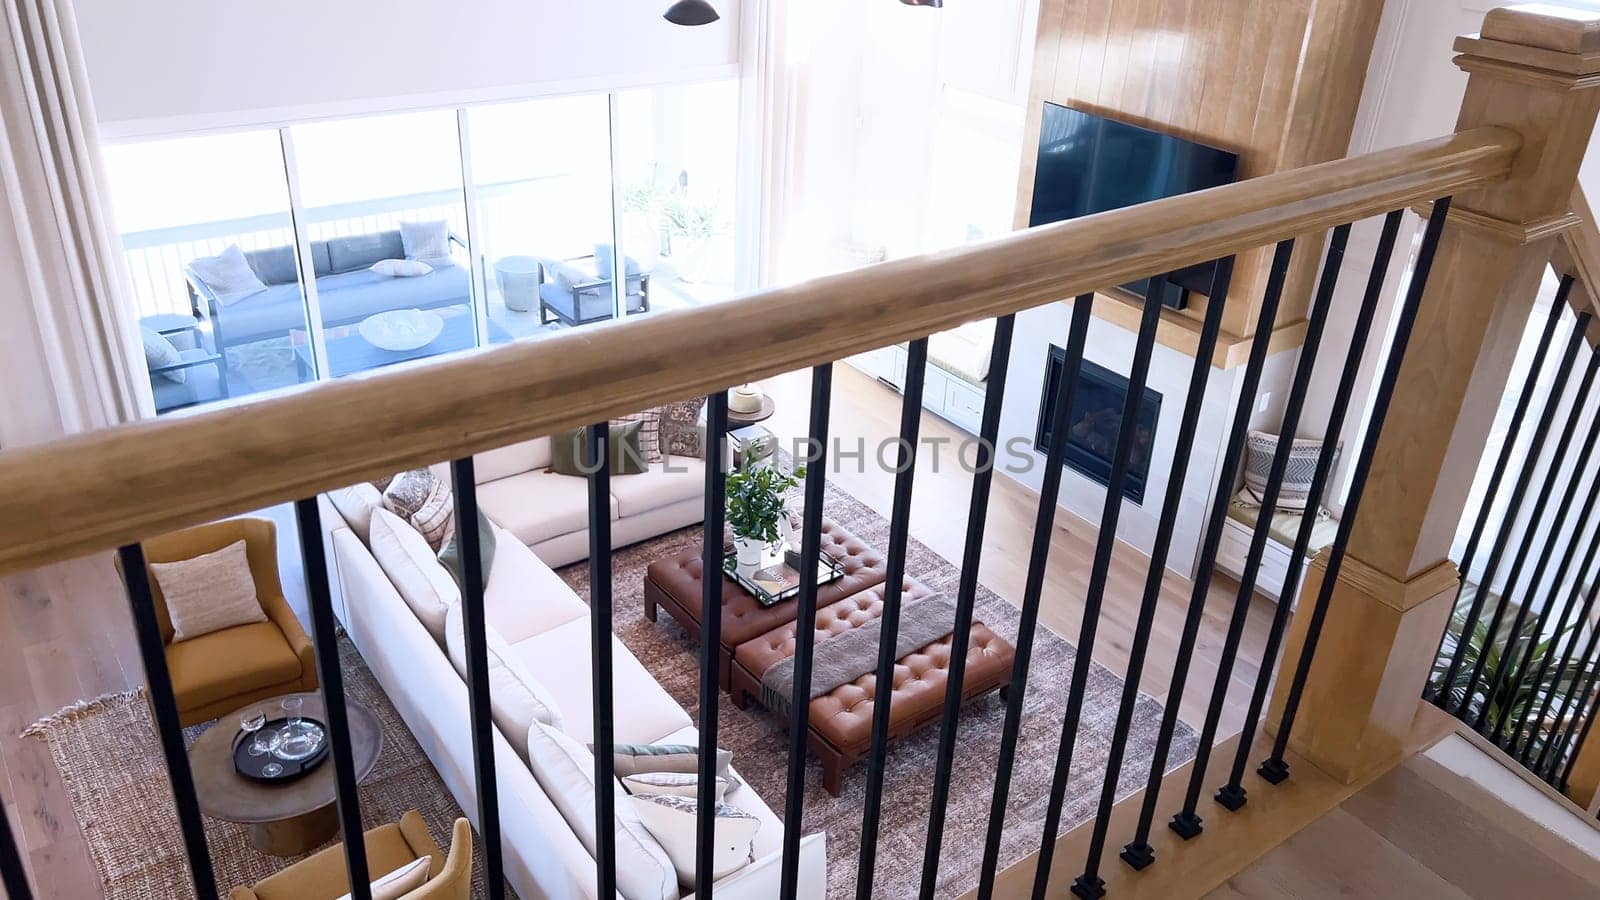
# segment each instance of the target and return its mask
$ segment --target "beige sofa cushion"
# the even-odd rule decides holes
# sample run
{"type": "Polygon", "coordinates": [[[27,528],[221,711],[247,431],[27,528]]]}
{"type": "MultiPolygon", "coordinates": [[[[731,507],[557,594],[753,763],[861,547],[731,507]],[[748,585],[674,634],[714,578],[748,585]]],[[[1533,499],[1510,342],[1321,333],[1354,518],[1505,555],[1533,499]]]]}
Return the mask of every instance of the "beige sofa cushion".
{"type": "Polygon", "coordinates": [[[548,467],[551,461],[550,438],[541,437],[477,454],[474,458],[474,475],[478,484],[548,467]]]}
{"type": "Polygon", "coordinates": [[[619,517],[632,517],[679,502],[703,497],[705,474],[703,460],[688,458],[674,457],[651,465],[648,472],[638,475],[614,477],[610,479],[610,490],[619,517]]]}
{"type": "MultiPolygon", "coordinates": [[[[586,744],[593,740],[593,704],[590,673],[590,623],[587,616],[512,645],[512,651],[524,670],[546,687],[563,713],[565,733],[586,744]]],[[[651,743],[692,723],[688,715],[620,641],[613,638],[614,718],[616,743],[651,743]]]]}
{"type": "Polygon", "coordinates": [[[504,529],[496,527],[496,556],[485,591],[485,607],[488,621],[510,645],[577,619],[587,619],[589,608],[537,555],[504,529]]]}
{"type": "MultiPolygon", "coordinates": [[[[561,731],[536,721],[528,733],[529,766],[536,780],[591,855],[597,852],[597,829],[594,807],[595,789],[593,756],[584,745],[561,731]]],[[[618,892],[628,900],[672,900],[679,895],[677,874],[670,858],[645,827],[620,784],[614,780],[616,818],[615,829],[616,875],[618,892]]]]}
{"type": "Polygon", "coordinates": [[[460,603],[459,589],[450,574],[438,561],[433,551],[419,532],[387,509],[377,509],[372,516],[369,544],[373,556],[407,605],[439,644],[444,646],[446,617],[450,607],[460,603]]]}
{"type": "MultiPolygon", "coordinates": [[[[562,475],[540,470],[483,483],[478,486],[478,500],[481,508],[497,523],[510,532],[522,543],[530,546],[560,535],[587,530],[588,518],[587,479],[562,475]]],[[[617,504],[614,497],[610,505],[611,519],[618,518],[617,504]]]]}
{"type": "MultiPolygon", "coordinates": [[[[486,628],[489,669],[491,717],[521,757],[526,760],[528,752],[526,741],[529,728],[536,720],[560,729],[564,724],[560,710],[544,686],[524,671],[504,639],[493,627],[486,628]]],[[[465,682],[467,678],[467,657],[462,606],[458,604],[450,609],[446,619],[445,645],[450,661],[465,682]]]]}
{"type": "Polygon", "coordinates": [[[369,541],[370,525],[373,511],[383,506],[383,495],[371,482],[363,482],[346,487],[329,491],[327,495],[329,500],[355,534],[365,543],[369,541]]]}

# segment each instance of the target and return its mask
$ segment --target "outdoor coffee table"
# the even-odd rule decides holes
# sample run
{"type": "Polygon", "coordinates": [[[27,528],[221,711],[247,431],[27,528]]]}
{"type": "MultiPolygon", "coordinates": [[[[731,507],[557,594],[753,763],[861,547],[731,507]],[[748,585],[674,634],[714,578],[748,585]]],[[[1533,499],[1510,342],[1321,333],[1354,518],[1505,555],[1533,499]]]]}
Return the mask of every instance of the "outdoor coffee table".
{"type": "MultiPolygon", "coordinates": [[[[327,329],[324,340],[327,355],[326,366],[329,377],[339,377],[444,353],[472,349],[478,346],[474,316],[465,314],[444,315],[444,327],[436,338],[425,346],[403,351],[385,350],[372,344],[360,335],[354,326],[343,326],[327,329]]],[[[300,380],[308,380],[315,370],[310,343],[304,330],[296,329],[290,333],[300,380]]],[[[491,319],[487,322],[490,343],[506,342],[513,338],[502,327],[491,319]]]]}
{"type": "MultiPolygon", "coordinates": [[[[279,784],[258,782],[239,775],[234,769],[233,752],[241,715],[246,709],[261,708],[270,719],[282,716],[281,696],[246,706],[220,719],[199,737],[188,751],[202,813],[218,819],[248,825],[250,844],[265,854],[282,857],[299,856],[327,842],[339,832],[334,765],[331,755],[304,777],[279,784]]],[[[379,757],[382,749],[382,732],[376,716],[363,705],[347,699],[346,706],[357,781],[369,776],[379,757]]],[[[302,715],[326,721],[326,709],[320,692],[285,695],[303,698],[302,715]]]]}
{"type": "MultiPolygon", "coordinates": [[[[701,639],[702,549],[697,544],[673,556],[649,564],[644,579],[643,602],[646,619],[656,622],[659,609],[665,609],[698,645],[701,639]]],[[[723,574],[721,638],[719,644],[719,682],[724,690],[730,689],[731,662],[734,649],[745,642],[794,621],[797,614],[797,600],[786,600],[767,607],[730,578],[723,574]]],[[[843,576],[818,588],[817,604],[819,608],[878,584],[886,579],[885,557],[825,516],[822,520],[821,550],[842,566],[843,576]]]]}

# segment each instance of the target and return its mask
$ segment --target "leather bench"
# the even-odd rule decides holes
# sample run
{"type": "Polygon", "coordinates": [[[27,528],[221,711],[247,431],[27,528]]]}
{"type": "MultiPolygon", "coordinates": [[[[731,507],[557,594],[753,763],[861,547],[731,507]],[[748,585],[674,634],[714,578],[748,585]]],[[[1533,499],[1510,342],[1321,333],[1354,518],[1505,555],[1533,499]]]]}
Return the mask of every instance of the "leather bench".
{"type": "MultiPolygon", "coordinates": [[[[657,621],[658,608],[665,609],[697,644],[701,639],[702,550],[699,543],[677,555],[649,563],[644,580],[644,614],[649,621],[657,621]]],[[[724,690],[730,689],[730,668],[734,647],[794,621],[798,604],[791,599],[765,608],[731,578],[723,576],[722,615],[719,655],[719,683],[724,690]]],[[[818,589],[818,609],[886,581],[885,556],[825,516],[822,521],[821,549],[842,565],[844,576],[818,589]]]]}
{"type": "MultiPolygon", "coordinates": [[[[870,750],[876,676],[871,672],[811,700],[807,744],[823,765],[823,787],[834,797],[841,793],[843,772],[870,750]]],[[[889,740],[897,740],[940,718],[946,693],[953,635],[948,635],[900,658],[895,666],[888,733],[889,740]]],[[[736,646],[731,671],[733,700],[741,709],[761,696],[761,677],[771,665],[794,654],[796,627],[793,621],[736,646]]],[[[962,693],[964,702],[1009,685],[1014,657],[1014,648],[980,622],[973,622],[962,693]]],[[[829,638],[858,627],[883,615],[883,583],[818,608],[814,636],[819,645],[829,638]]],[[[902,604],[909,604],[933,595],[935,591],[908,577],[903,585],[902,604]]]]}

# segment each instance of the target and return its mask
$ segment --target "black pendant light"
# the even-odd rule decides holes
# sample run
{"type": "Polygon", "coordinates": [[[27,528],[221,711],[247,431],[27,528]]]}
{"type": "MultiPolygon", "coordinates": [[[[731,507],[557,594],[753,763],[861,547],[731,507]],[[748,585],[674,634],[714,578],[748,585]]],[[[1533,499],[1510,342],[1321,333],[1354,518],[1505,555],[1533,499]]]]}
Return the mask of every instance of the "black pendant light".
{"type": "Polygon", "coordinates": [[[665,13],[664,17],[668,22],[682,26],[701,26],[717,21],[720,17],[712,5],[706,0],[676,0],[665,13]]]}

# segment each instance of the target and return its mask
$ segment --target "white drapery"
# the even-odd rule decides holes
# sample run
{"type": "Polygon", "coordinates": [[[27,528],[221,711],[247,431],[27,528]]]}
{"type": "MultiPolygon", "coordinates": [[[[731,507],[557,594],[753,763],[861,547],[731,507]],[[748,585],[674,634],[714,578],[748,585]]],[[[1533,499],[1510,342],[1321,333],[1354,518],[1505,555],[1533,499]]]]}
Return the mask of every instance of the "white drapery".
{"type": "Polygon", "coordinates": [[[121,301],[124,272],[111,218],[101,198],[104,181],[90,93],[70,0],[0,0],[0,20],[5,27],[0,46],[0,185],[7,222],[0,223],[0,316],[7,334],[2,368],[7,398],[0,420],[0,441],[9,446],[137,418],[151,407],[148,378],[131,313],[121,301]]]}

